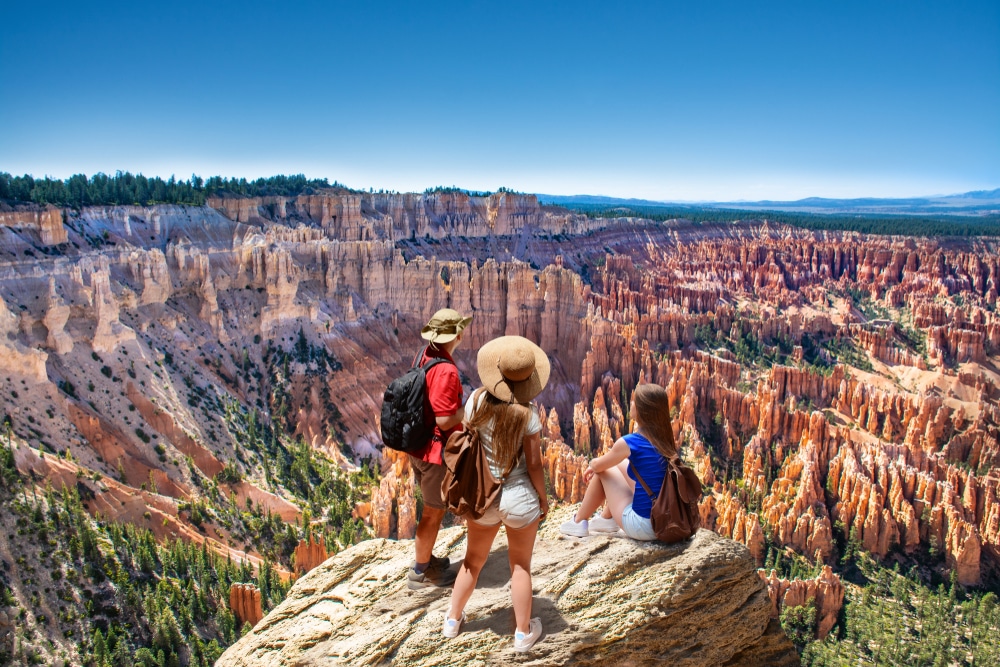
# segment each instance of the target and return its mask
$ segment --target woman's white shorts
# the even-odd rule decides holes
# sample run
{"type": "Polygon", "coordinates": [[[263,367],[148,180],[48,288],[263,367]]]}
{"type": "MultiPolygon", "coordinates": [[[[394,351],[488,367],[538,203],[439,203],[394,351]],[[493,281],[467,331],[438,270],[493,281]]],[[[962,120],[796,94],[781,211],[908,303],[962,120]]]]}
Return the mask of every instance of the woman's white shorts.
{"type": "Polygon", "coordinates": [[[624,508],[622,515],[622,527],[626,535],[630,538],[642,541],[654,541],[656,538],[650,519],[639,516],[634,510],[631,503],[624,508]]]}
{"type": "Polygon", "coordinates": [[[502,523],[509,528],[518,529],[529,525],[541,516],[540,504],[538,496],[528,476],[521,475],[507,480],[504,484],[501,492],[499,501],[494,503],[479,520],[474,520],[477,524],[485,526],[493,526],[502,523]]]}

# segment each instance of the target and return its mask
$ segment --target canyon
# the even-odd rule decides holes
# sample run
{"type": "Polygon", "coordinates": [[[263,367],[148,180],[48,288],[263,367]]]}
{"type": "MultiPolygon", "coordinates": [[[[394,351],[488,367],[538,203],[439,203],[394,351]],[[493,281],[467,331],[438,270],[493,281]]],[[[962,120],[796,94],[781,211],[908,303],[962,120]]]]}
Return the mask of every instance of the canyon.
{"type": "MultiPolygon", "coordinates": [[[[831,569],[847,550],[859,550],[886,564],[921,559],[922,566],[967,586],[995,586],[1000,572],[1000,318],[997,313],[1000,241],[990,238],[932,239],[808,231],[751,219],[723,225],[594,218],[540,204],[533,195],[379,194],[333,191],[288,197],[212,197],[205,206],[130,206],[0,212],[0,404],[18,469],[37,488],[79,488],[93,517],[145,526],[160,539],[183,539],[256,567],[274,559],[224,521],[220,506],[249,507],[294,526],[308,519],[294,492],[271,474],[275,449],[261,445],[264,424],[283,451],[300,442],[351,472],[368,460],[381,469],[376,489],[348,510],[376,538],[412,538],[419,510],[407,457],[379,449],[378,414],[384,386],[407,367],[420,345],[419,329],[436,309],[449,306],[474,317],[456,359],[467,392],[476,387],[475,352],[498,335],[519,334],[536,341],[552,360],[552,380],[537,400],[542,405],[544,458],[552,494],[566,504],[581,500],[585,463],[630,430],[629,397],[637,383],[654,382],[668,388],[677,443],[704,483],[702,526],[744,544],[760,569],[778,552],[818,568],[816,578],[790,580],[761,569],[774,613],[815,600],[818,636],[829,632],[844,601],[844,587],[831,569]]],[[[308,540],[279,568],[287,579],[316,567],[337,549],[329,542],[308,540]]],[[[253,591],[241,589],[230,599],[241,620],[257,620],[264,611],[253,591]]]]}

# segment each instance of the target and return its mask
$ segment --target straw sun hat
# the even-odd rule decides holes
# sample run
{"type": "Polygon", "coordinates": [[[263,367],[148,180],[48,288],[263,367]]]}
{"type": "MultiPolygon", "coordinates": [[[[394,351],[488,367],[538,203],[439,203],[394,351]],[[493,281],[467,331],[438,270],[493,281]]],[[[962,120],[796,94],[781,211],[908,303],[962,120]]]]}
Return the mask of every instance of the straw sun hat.
{"type": "Polygon", "coordinates": [[[421,333],[422,338],[436,344],[444,344],[452,341],[471,323],[472,317],[464,317],[454,309],[445,308],[437,311],[426,325],[422,328],[421,333]]]}
{"type": "Polygon", "coordinates": [[[477,368],[480,379],[485,389],[502,401],[509,402],[528,403],[543,390],[548,381],[551,369],[549,359],[541,348],[527,339],[520,336],[503,336],[488,342],[479,349],[477,360],[477,368]]]}

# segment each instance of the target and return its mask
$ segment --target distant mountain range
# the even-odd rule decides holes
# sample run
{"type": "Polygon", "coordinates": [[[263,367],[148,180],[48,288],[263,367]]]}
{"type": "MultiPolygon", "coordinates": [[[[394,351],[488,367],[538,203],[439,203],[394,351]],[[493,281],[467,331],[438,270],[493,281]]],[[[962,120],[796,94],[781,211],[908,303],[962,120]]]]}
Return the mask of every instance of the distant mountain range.
{"type": "Polygon", "coordinates": [[[873,198],[839,199],[812,197],[794,201],[777,201],[773,200],[721,202],[676,202],[588,195],[576,195],[566,196],[537,194],[539,200],[546,204],[565,206],[628,207],[714,208],[744,210],[771,210],[826,214],[870,214],[893,215],[934,214],[963,215],[982,215],[1000,213],[1000,188],[992,190],[973,191],[960,194],[911,198],[873,198]]]}

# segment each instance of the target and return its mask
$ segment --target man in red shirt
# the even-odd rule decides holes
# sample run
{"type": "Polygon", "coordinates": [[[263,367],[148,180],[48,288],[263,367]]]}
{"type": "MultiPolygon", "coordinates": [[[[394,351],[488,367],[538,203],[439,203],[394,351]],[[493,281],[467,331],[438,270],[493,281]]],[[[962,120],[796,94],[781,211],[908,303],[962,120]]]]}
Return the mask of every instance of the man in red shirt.
{"type": "Polygon", "coordinates": [[[434,414],[435,426],[433,435],[424,449],[409,454],[416,481],[420,487],[423,499],[423,512],[416,529],[415,544],[415,560],[408,574],[408,587],[413,590],[429,586],[450,586],[454,581],[457,574],[449,569],[450,560],[433,556],[432,550],[446,510],[441,491],[445,470],[443,455],[444,444],[453,432],[461,429],[464,416],[463,392],[459,374],[451,355],[461,342],[464,330],[471,321],[472,317],[464,317],[455,310],[446,308],[437,311],[421,332],[421,337],[429,342],[419,362],[421,366],[434,358],[443,358],[448,363],[439,363],[426,372],[426,412],[434,414]]]}

